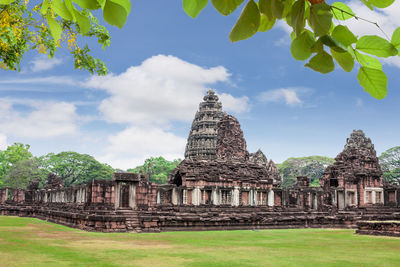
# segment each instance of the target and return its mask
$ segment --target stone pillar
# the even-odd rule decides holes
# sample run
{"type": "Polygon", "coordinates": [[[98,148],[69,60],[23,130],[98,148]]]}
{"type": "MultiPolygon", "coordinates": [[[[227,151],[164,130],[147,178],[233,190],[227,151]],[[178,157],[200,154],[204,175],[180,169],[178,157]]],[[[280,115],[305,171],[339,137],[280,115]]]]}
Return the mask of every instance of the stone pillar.
{"type": "Polygon", "coordinates": [[[376,204],[376,192],[374,189],[372,192],[372,204],[376,204]]]}
{"type": "Polygon", "coordinates": [[[196,187],[192,190],[192,204],[195,205],[200,205],[201,199],[201,191],[199,187],[198,186],[196,187]]]}
{"type": "Polygon", "coordinates": [[[213,205],[219,205],[219,196],[218,192],[219,192],[218,188],[212,188],[212,201],[213,205]]]}
{"type": "Polygon", "coordinates": [[[274,205],[274,192],[271,188],[268,193],[268,206],[273,207],[274,205]]]}
{"type": "Polygon", "coordinates": [[[115,209],[119,208],[120,202],[120,184],[121,183],[117,182],[115,184],[115,200],[114,205],[115,209]]]}
{"type": "Polygon", "coordinates": [[[130,183],[129,186],[129,208],[130,206],[133,210],[134,209],[136,208],[136,185],[132,183],[130,183]]]}
{"type": "Polygon", "coordinates": [[[157,191],[156,199],[156,203],[159,204],[161,204],[161,200],[160,191],[157,191]]]}
{"type": "Polygon", "coordinates": [[[254,192],[253,195],[253,200],[254,206],[258,206],[258,204],[257,197],[258,193],[255,189],[253,192],[254,192]]]}
{"type": "Polygon", "coordinates": [[[178,201],[179,197],[178,196],[178,192],[177,188],[173,188],[172,191],[171,201],[173,205],[178,205],[178,201]]]}
{"type": "Polygon", "coordinates": [[[232,192],[233,192],[232,195],[232,206],[239,206],[240,194],[239,187],[235,187],[232,192]]]}

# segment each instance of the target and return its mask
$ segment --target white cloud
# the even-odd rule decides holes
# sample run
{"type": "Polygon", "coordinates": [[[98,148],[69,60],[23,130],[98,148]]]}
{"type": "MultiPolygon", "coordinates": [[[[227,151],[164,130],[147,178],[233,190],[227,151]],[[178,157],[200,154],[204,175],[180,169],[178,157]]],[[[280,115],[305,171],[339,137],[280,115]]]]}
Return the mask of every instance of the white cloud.
{"type": "Polygon", "coordinates": [[[162,156],[165,158],[170,160],[183,157],[184,147],[187,139],[175,135],[160,128],[156,127],[141,127],[131,126],[120,132],[115,135],[110,136],[108,140],[110,144],[106,150],[107,152],[105,156],[99,157],[100,161],[109,162],[115,167],[123,169],[127,169],[142,164],[144,159],[153,156],[162,156]]]}
{"type": "Polygon", "coordinates": [[[249,111],[250,108],[249,99],[247,96],[244,96],[236,98],[229,94],[228,94],[223,93],[219,95],[219,99],[223,105],[224,110],[228,112],[241,113],[248,111],[249,111]]]}
{"type": "Polygon", "coordinates": [[[39,72],[49,70],[57,66],[62,64],[62,59],[54,57],[51,59],[47,58],[49,57],[45,55],[41,55],[36,57],[30,62],[31,64],[31,68],[29,69],[33,72],[39,72]]]}
{"type": "Polygon", "coordinates": [[[291,106],[300,105],[304,102],[299,98],[297,90],[299,89],[295,88],[281,88],[279,89],[265,91],[260,94],[259,100],[262,102],[280,102],[284,101],[287,105],[291,106]]]}
{"type": "Polygon", "coordinates": [[[0,127],[5,134],[18,137],[39,139],[73,135],[78,132],[77,121],[79,117],[76,112],[76,108],[73,104],[64,102],[42,102],[26,101],[25,106],[33,111],[24,114],[13,107],[13,103],[7,102],[7,99],[0,99],[0,127]]]}
{"type": "MultiPolygon", "coordinates": [[[[206,90],[206,86],[218,82],[227,82],[230,75],[224,67],[220,66],[210,68],[206,68],[189,63],[173,56],[157,55],[143,61],[141,65],[128,68],[125,72],[119,75],[109,75],[105,77],[93,77],[87,81],[86,86],[106,90],[111,96],[102,101],[99,108],[107,121],[111,122],[147,125],[158,124],[164,124],[174,121],[189,121],[193,118],[199,103],[203,97],[206,90]]],[[[248,100],[244,97],[237,99],[231,96],[228,100],[226,93],[224,96],[229,102],[227,107],[239,113],[243,108],[233,108],[230,104],[234,100],[239,103],[246,104],[248,100]]]]}
{"type": "Polygon", "coordinates": [[[67,85],[72,86],[76,86],[80,85],[80,82],[76,81],[77,80],[67,76],[47,76],[49,77],[45,77],[25,78],[0,80],[0,84],[48,84],[67,85]]]}
{"type": "Polygon", "coordinates": [[[5,150],[7,147],[7,136],[4,134],[0,133],[0,150],[5,150]]]}

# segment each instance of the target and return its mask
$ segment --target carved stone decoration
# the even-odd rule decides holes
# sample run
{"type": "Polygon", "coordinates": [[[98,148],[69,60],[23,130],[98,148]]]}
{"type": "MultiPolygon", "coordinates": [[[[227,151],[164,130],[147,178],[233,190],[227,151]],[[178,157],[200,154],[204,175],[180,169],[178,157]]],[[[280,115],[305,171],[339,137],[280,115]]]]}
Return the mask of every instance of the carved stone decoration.
{"type": "Polygon", "coordinates": [[[250,153],[249,157],[249,161],[263,166],[267,166],[268,165],[268,161],[266,156],[264,154],[259,148],[255,153],[250,153]]]}
{"type": "Polygon", "coordinates": [[[230,115],[227,115],[219,121],[218,126],[217,135],[218,133],[217,142],[217,148],[216,155],[217,153],[217,158],[227,160],[234,160],[249,161],[249,154],[246,147],[246,142],[243,136],[243,133],[240,127],[240,125],[236,118],[230,115]]]}
{"type": "Polygon", "coordinates": [[[222,110],[222,104],[218,101],[218,97],[213,90],[209,90],[203,99],[204,101],[199,104],[199,109],[194,118],[189,135],[186,147],[185,154],[185,159],[202,159],[209,160],[216,159],[217,131],[217,125],[220,119],[226,115],[222,110]]]}

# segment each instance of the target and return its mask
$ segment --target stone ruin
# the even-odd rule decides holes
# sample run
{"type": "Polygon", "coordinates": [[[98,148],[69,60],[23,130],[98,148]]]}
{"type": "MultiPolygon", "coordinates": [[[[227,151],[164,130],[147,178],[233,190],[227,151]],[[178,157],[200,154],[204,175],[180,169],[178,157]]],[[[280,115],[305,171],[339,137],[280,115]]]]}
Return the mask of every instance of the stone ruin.
{"type": "Polygon", "coordinates": [[[32,181],[27,190],[8,188],[0,189],[0,214],[34,217],[90,231],[116,232],[135,231],[152,232],[178,230],[247,229],[318,227],[342,227],[350,228],[361,227],[360,233],[371,232],[368,227],[375,229],[375,232],[385,232],[388,226],[383,226],[359,224],[360,220],[400,220],[400,186],[382,185],[382,174],[373,144],[361,130],[354,131],[348,139],[343,151],[336,157],[335,163],[327,167],[318,187],[311,187],[309,177],[299,176],[295,185],[286,189],[281,188],[281,177],[279,171],[273,161],[268,159],[261,150],[251,153],[247,151],[246,143],[238,120],[222,111],[222,105],[214,91],[209,90],[201,103],[193,121],[186,145],[185,158],[170,175],[166,184],[160,185],[150,182],[148,176],[129,173],[114,173],[112,181],[92,180],[84,185],[64,187],[61,178],[49,173],[48,182],[43,189],[39,189],[39,183],[32,181]]]}
{"type": "Polygon", "coordinates": [[[343,150],[335,159],[334,164],[327,167],[323,177],[320,181],[321,186],[326,192],[330,192],[326,201],[339,208],[367,206],[384,203],[382,170],[381,170],[374,146],[369,138],[360,130],[354,130],[348,138],[343,150]]]}

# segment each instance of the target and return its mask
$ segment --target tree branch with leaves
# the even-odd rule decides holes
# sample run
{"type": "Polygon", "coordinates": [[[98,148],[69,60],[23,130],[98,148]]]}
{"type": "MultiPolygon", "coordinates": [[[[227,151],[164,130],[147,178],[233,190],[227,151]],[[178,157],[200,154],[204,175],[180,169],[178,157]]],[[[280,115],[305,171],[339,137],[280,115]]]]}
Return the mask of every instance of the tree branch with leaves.
{"type": "MultiPolygon", "coordinates": [[[[282,20],[292,28],[291,37],[292,41],[290,49],[294,59],[301,61],[309,60],[304,66],[324,74],[332,72],[335,68],[335,61],[345,72],[352,72],[357,62],[358,72],[357,79],[366,92],[375,98],[382,99],[386,97],[388,80],[379,59],[398,56],[400,47],[400,28],[395,29],[390,40],[377,23],[358,16],[343,2],[338,1],[330,5],[323,0],[258,0],[260,1],[248,0],[229,36],[230,40],[234,42],[249,38],[258,32],[265,32],[273,28],[277,20],[282,20]],[[386,38],[375,35],[367,35],[358,37],[346,26],[340,23],[350,19],[363,20],[373,24],[383,32],[386,38]]],[[[225,16],[229,15],[243,4],[244,0],[211,0],[212,4],[218,12],[225,16]]],[[[197,17],[208,4],[209,0],[183,0],[183,7],[186,13],[193,18],[197,17]]],[[[395,0],[359,0],[371,10],[377,8],[386,8],[393,4],[395,0]]]]}
{"type": "Polygon", "coordinates": [[[44,0],[40,1],[18,0],[0,0],[0,68],[8,70],[20,70],[20,62],[27,51],[36,49],[39,53],[48,54],[51,59],[57,51],[65,46],[74,57],[74,68],[79,69],[85,69],[93,74],[105,75],[108,71],[104,62],[90,55],[90,49],[84,41],[93,36],[104,49],[110,45],[110,36],[106,28],[99,24],[99,20],[93,15],[92,11],[102,11],[103,18],[109,24],[121,28],[125,23],[131,8],[130,0],[44,0]]]}

